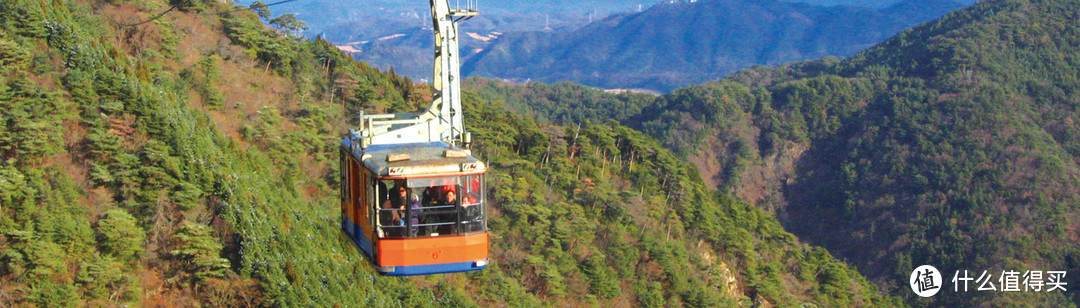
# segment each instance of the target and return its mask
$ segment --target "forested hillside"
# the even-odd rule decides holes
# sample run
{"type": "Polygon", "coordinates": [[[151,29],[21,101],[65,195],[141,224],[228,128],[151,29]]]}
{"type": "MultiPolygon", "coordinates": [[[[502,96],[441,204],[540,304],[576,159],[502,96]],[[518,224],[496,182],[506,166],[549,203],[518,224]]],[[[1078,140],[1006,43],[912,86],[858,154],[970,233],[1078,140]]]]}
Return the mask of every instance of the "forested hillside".
{"type": "Polygon", "coordinates": [[[724,193],[708,189],[693,167],[661,147],[658,141],[621,125],[583,121],[577,126],[554,126],[509,112],[495,93],[467,93],[465,114],[479,154],[490,165],[492,265],[480,272],[400,278],[376,276],[368,261],[339,230],[336,145],[357,112],[396,112],[417,110],[432,99],[429,88],[353,61],[324,40],[307,41],[264,27],[256,13],[212,1],[165,2],[0,0],[0,189],[0,306],[167,305],[194,306],[503,306],[718,306],[759,304],[841,306],[898,305],[897,297],[884,297],[858,273],[823,249],[803,245],[771,216],[724,193]]]}
{"type": "Polygon", "coordinates": [[[535,32],[507,33],[466,60],[461,71],[467,75],[523,81],[557,82],[570,81],[594,87],[614,89],[647,89],[666,93],[674,89],[721,78],[738,70],[757,65],[770,65],[829,56],[849,56],[864,50],[907,28],[938,17],[963,5],[949,0],[904,0],[883,9],[842,6],[830,7],[770,0],[703,0],[699,1],[671,1],[660,3],[642,12],[615,15],[569,32],[535,32]]]}
{"type": "Polygon", "coordinates": [[[1080,165],[1080,63],[1076,62],[1080,53],[1080,3],[1075,1],[1033,0],[986,0],[904,33],[848,60],[825,59],[774,67],[760,67],[736,73],[722,81],[676,90],[625,123],[664,141],[664,145],[693,160],[706,181],[777,216],[786,228],[810,243],[819,244],[855,264],[861,273],[892,294],[906,296],[911,303],[950,306],[973,303],[997,306],[1028,304],[1058,306],[1080,304],[1080,292],[942,292],[930,299],[914,298],[905,282],[914,268],[922,264],[936,265],[948,281],[957,270],[997,273],[1004,271],[1068,271],[1069,286],[1080,284],[1071,273],[1080,272],[1080,165]]]}
{"type": "Polygon", "coordinates": [[[554,84],[532,83],[520,84],[481,78],[467,78],[463,83],[463,88],[480,94],[483,101],[488,101],[503,105],[515,113],[531,117],[542,123],[552,123],[570,126],[590,121],[602,124],[608,120],[623,121],[640,114],[645,107],[654,104],[658,95],[647,93],[620,91],[612,93],[569,82],[554,84]]]}

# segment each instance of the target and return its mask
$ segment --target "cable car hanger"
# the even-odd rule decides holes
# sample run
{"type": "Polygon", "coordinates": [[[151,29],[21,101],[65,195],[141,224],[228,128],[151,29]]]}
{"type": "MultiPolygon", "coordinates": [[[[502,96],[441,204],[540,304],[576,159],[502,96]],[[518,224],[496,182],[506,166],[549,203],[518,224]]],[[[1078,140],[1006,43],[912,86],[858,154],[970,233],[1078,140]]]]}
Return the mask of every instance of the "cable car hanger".
{"type": "Polygon", "coordinates": [[[460,64],[457,25],[477,15],[476,0],[466,0],[464,8],[452,9],[447,0],[430,0],[435,41],[433,80],[434,97],[430,108],[414,113],[380,114],[360,114],[360,129],[350,129],[341,143],[341,174],[342,228],[354,243],[370,258],[378,272],[385,275],[419,275],[480,270],[488,265],[489,239],[486,222],[484,176],[487,170],[486,165],[471,154],[472,135],[465,129],[460,96],[460,64]]]}

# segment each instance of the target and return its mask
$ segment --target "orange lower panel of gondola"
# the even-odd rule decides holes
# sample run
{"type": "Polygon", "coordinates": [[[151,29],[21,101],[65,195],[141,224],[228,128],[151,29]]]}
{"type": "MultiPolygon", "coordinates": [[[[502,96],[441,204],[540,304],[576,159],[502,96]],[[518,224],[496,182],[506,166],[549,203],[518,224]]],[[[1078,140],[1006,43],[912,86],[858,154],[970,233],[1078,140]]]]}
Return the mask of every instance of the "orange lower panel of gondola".
{"type": "Polygon", "coordinates": [[[482,269],[487,266],[489,245],[487,232],[469,235],[435,237],[429,238],[395,239],[383,239],[378,241],[376,245],[377,255],[377,270],[381,273],[387,275],[418,275],[469,271],[482,269]]]}

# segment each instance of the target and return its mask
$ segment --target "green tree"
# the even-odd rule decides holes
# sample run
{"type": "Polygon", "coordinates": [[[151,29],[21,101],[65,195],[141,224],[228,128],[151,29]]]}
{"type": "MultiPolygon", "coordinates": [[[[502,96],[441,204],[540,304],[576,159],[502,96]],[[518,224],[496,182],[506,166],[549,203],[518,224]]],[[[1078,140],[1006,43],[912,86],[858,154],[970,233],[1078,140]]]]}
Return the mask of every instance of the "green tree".
{"type": "Polygon", "coordinates": [[[86,295],[91,298],[116,300],[123,299],[129,300],[139,296],[138,288],[131,276],[131,271],[129,266],[125,266],[122,262],[117,261],[111,257],[95,254],[92,258],[88,258],[83,261],[78,275],[75,280],[82,285],[86,295]]]}
{"type": "Polygon", "coordinates": [[[270,10],[268,6],[264,2],[260,1],[255,1],[249,6],[251,10],[257,14],[259,18],[263,19],[268,21],[270,17],[270,10]]]}
{"type": "Polygon", "coordinates": [[[184,264],[183,270],[190,275],[190,281],[200,283],[211,277],[223,277],[230,265],[228,260],[220,257],[220,253],[223,246],[211,233],[212,229],[206,225],[190,221],[185,221],[176,236],[180,243],[176,250],[171,251],[172,255],[182,260],[184,264]]]}
{"type": "Polygon", "coordinates": [[[281,30],[286,31],[290,33],[297,32],[309,29],[306,23],[297,19],[293,14],[285,14],[278,17],[271,19],[269,22],[271,25],[281,30]]]}
{"type": "Polygon", "coordinates": [[[137,224],[136,219],[123,209],[117,208],[113,208],[105,212],[105,217],[98,221],[99,244],[103,251],[122,261],[130,262],[137,260],[143,250],[142,246],[145,239],[145,233],[137,224]]]}
{"type": "Polygon", "coordinates": [[[19,72],[25,71],[30,62],[32,55],[16,43],[7,39],[3,30],[0,30],[0,76],[6,76],[9,74],[13,75],[19,72]]]}

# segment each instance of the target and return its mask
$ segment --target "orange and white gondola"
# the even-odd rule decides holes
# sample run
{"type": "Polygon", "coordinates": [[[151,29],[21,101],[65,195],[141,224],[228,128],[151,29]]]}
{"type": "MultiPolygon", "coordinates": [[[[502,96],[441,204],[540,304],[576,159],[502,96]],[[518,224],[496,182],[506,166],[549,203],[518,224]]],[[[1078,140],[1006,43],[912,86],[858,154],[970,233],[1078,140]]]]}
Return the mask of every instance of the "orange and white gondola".
{"type": "Polygon", "coordinates": [[[489,240],[486,223],[484,176],[487,171],[486,165],[470,153],[471,135],[464,130],[459,85],[459,64],[457,41],[457,24],[476,15],[475,2],[467,0],[465,9],[450,9],[447,0],[431,0],[435,39],[434,100],[430,108],[418,113],[362,115],[360,130],[352,130],[341,140],[341,194],[342,228],[350,238],[373,262],[380,273],[388,275],[417,275],[477,270],[487,267],[489,240]]]}

